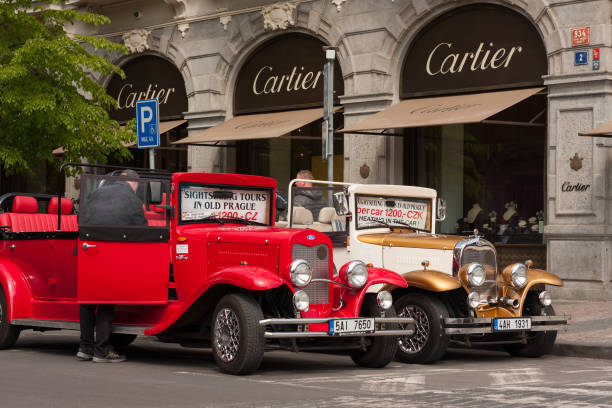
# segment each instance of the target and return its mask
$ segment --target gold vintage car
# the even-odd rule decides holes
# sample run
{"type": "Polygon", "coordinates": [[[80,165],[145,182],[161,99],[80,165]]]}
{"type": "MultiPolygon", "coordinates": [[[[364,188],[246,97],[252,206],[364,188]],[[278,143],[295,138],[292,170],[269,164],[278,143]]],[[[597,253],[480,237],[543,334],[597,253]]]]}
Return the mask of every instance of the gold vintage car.
{"type": "Polygon", "coordinates": [[[402,275],[408,284],[408,288],[383,288],[392,292],[397,315],[416,319],[417,329],[414,335],[399,337],[398,360],[410,363],[431,363],[441,359],[450,343],[471,347],[501,345],[512,355],[535,357],[551,352],[558,330],[566,330],[569,316],[555,316],[550,292],[546,290],[545,285],[563,286],[563,282],[556,276],[544,270],[534,268],[531,261],[498,266],[496,248],[488,241],[477,235],[469,237],[436,234],[436,222],[444,219],[444,203],[433,189],[409,186],[387,185],[370,185],[313,181],[313,187],[296,187],[295,180],[290,183],[288,226],[295,228],[313,228],[328,234],[334,244],[334,259],[342,264],[354,259],[362,259],[376,266],[392,270],[402,275]],[[295,197],[306,191],[313,196],[320,196],[323,202],[316,218],[305,208],[295,206],[295,197]]]}

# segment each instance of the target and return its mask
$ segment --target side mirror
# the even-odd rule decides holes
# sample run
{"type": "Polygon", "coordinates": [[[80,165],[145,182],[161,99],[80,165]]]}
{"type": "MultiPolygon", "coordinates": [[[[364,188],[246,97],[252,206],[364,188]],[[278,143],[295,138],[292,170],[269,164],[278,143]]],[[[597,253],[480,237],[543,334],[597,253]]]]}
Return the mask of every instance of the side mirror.
{"type": "Polygon", "coordinates": [[[439,221],[444,221],[446,218],[446,208],[447,210],[445,198],[444,200],[443,198],[438,198],[436,207],[437,209],[436,220],[439,221]]]}
{"type": "Polygon", "coordinates": [[[288,205],[286,199],[280,195],[278,194],[276,194],[276,212],[283,212],[286,210],[287,210],[288,205]]]}
{"type": "Polygon", "coordinates": [[[336,213],[336,214],[340,216],[349,214],[349,207],[347,198],[344,192],[337,192],[333,194],[333,202],[336,213]]]}
{"type": "Polygon", "coordinates": [[[154,205],[161,204],[163,200],[163,194],[162,183],[158,181],[151,181],[147,184],[149,184],[149,195],[148,199],[149,203],[154,204],[154,205]]]}

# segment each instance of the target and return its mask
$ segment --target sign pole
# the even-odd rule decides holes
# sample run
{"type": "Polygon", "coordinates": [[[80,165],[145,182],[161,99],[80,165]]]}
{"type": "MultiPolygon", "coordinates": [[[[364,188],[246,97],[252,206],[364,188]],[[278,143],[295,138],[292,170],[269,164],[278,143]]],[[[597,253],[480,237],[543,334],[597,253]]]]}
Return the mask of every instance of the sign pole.
{"type": "Polygon", "coordinates": [[[155,150],[154,148],[150,148],[149,151],[149,168],[151,169],[155,169],[155,150]]]}
{"type": "Polygon", "coordinates": [[[326,60],[324,68],[324,108],[323,131],[322,137],[324,142],[322,156],[323,160],[328,162],[328,181],[334,181],[334,171],[333,164],[334,152],[333,147],[334,127],[333,120],[334,108],[333,104],[334,94],[334,67],[336,47],[323,47],[325,52],[326,60]]]}
{"type": "Polygon", "coordinates": [[[159,146],[159,101],[156,99],[150,99],[148,100],[141,100],[136,102],[137,143],[139,148],[144,149],[148,149],[149,163],[149,169],[155,169],[155,153],[154,148],[159,146]]]}

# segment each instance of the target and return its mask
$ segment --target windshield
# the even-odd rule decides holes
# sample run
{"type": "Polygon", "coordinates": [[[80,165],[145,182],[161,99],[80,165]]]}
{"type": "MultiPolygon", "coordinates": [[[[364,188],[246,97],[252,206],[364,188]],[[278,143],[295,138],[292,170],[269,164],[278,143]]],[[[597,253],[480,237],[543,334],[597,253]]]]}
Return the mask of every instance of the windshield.
{"type": "Polygon", "coordinates": [[[392,227],[409,227],[418,230],[431,232],[431,199],[404,197],[378,196],[365,195],[355,195],[356,219],[356,229],[378,228],[387,226],[392,227]]]}
{"type": "Polygon", "coordinates": [[[272,189],[260,187],[230,186],[207,185],[191,183],[180,184],[180,221],[185,222],[215,222],[219,220],[241,220],[241,223],[247,222],[251,224],[271,225],[271,199],[272,189]]]}

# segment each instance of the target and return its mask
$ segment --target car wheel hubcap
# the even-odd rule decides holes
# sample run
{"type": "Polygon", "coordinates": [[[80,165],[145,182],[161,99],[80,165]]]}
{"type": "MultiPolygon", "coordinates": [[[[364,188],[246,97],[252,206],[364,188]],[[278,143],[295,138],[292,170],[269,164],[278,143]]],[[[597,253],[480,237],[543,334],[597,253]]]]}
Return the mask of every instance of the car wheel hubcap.
{"type": "Polygon", "coordinates": [[[218,312],[215,320],[214,329],[215,338],[214,343],[217,355],[226,363],[234,360],[238,353],[239,347],[240,330],[238,318],[235,312],[227,307],[218,312]]]}
{"type": "Polygon", "coordinates": [[[405,353],[414,354],[420,352],[425,346],[429,337],[430,329],[430,323],[427,315],[423,309],[415,305],[408,305],[402,309],[402,310],[398,317],[406,317],[413,318],[416,324],[415,333],[411,336],[401,336],[398,341],[400,349],[405,353]]]}

